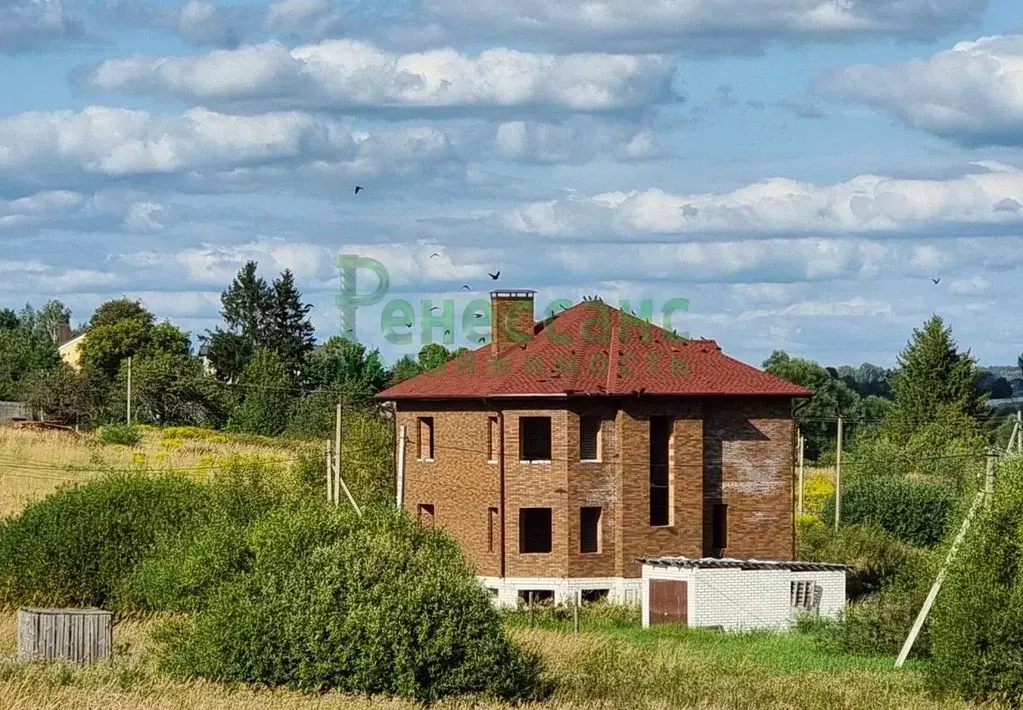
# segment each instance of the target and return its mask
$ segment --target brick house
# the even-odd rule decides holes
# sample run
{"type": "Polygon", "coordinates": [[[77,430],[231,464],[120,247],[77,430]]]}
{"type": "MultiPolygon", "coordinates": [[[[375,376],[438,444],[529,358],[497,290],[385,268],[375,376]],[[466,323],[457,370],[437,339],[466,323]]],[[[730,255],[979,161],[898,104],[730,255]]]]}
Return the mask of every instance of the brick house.
{"type": "Polygon", "coordinates": [[[793,472],[795,429],[791,413],[792,399],[809,396],[808,391],[726,356],[713,340],[685,340],[599,301],[586,301],[535,324],[532,290],[491,293],[492,342],[449,363],[380,392],[377,399],[394,402],[396,429],[406,433],[400,500],[424,524],[441,526],[457,541],[482,580],[503,603],[512,603],[530,590],[557,599],[581,589],[586,597],[638,602],[642,557],[667,556],[792,559],[794,555],[793,472]]]}

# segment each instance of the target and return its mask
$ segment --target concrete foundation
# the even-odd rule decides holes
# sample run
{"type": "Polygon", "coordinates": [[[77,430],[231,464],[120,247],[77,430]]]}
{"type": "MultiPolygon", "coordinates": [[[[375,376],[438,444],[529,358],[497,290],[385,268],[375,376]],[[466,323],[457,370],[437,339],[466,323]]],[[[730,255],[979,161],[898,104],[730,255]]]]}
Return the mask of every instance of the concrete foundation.
{"type": "Polygon", "coordinates": [[[578,593],[582,592],[584,601],[604,598],[610,603],[626,605],[639,605],[641,601],[642,580],[633,578],[518,578],[478,577],[480,583],[492,592],[496,605],[503,607],[514,607],[519,601],[526,602],[528,591],[537,592],[536,601],[552,596],[555,604],[571,603],[578,593]]]}

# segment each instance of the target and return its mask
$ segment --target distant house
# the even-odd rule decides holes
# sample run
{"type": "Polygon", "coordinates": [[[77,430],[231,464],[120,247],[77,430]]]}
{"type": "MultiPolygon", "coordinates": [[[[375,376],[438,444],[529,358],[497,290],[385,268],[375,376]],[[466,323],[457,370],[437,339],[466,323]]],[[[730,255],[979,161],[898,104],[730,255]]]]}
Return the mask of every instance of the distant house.
{"type": "Polygon", "coordinates": [[[62,360],[72,368],[77,371],[81,370],[81,347],[88,335],[87,331],[73,338],[71,332],[70,324],[65,323],[60,328],[57,340],[58,351],[62,360]]]}

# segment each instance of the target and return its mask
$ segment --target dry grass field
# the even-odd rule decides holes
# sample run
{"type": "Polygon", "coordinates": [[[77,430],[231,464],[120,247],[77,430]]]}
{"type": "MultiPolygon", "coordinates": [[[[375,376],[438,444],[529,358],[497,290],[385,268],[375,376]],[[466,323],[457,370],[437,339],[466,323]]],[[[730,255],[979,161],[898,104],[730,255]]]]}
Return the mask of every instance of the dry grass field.
{"type": "Polygon", "coordinates": [[[28,502],[44,497],[61,486],[83,482],[109,471],[143,471],[155,473],[175,471],[201,479],[212,476],[228,462],[251,458],[284,463],[309,450],[311,445],[295,441],[228,435],[208,430],[186,427],[159,429],[143,427],[141,443],[132,447],[102,443],[96,435],[56,431],[45,431],[0,427],[0,517],[20,511],[28,502]]]}

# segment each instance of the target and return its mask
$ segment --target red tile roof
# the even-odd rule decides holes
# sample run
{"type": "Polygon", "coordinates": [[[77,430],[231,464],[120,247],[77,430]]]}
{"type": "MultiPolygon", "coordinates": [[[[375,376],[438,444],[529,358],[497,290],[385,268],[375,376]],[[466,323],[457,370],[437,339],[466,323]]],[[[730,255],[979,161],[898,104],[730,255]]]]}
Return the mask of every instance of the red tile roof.
{"type": "Polygon", "coordinates": [[[539,396],[557,397],[572,396],[672,395],[679,396],[760,395],[809,397],[809,391],[725,355],[714,340],[686,340],[599,301],[586,301],[556,315],[549,323],[537,322],[533,338],[526,343],[508,346],[495,358],[490,344],[378,393],[378,400],[418,399],[457,399],[491,397],[539,396]]]}

